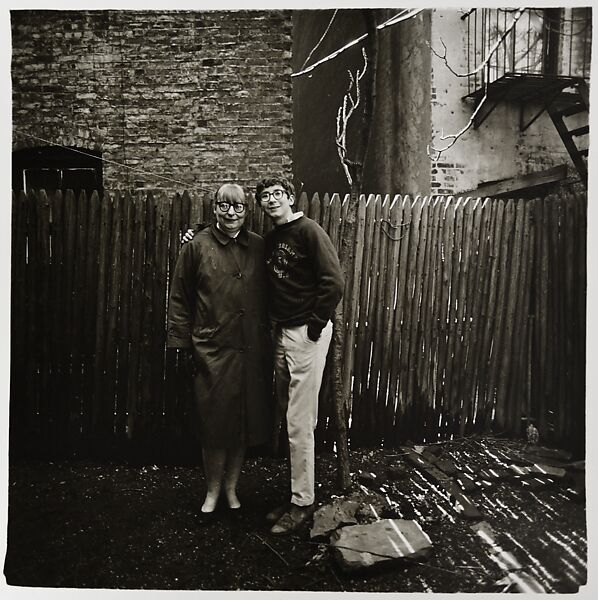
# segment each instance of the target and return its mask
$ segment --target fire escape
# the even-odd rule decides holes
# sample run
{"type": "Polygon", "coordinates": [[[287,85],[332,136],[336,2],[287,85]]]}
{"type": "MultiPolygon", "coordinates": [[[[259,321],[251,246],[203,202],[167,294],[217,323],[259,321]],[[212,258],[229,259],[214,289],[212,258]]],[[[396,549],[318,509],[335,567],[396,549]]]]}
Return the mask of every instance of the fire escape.
{"type": "Polygon", "coordinates": [[[461,18],[468,20],[468,72],[472,70],[489,56],[488,68],[469,76],[469,92],[465,98],[473,99],[476,109],[482,102],[473,126],[479,127],[500,102],[518,103],[520,111],[519,128],[524,132],[545,112],[549,115],[582,181],[587,184],[587,169],[589,130],[589,84],[591,41],[591,8],[569,8],[527,9],[512,27],[514,9],[473,9],[461,18]]]}

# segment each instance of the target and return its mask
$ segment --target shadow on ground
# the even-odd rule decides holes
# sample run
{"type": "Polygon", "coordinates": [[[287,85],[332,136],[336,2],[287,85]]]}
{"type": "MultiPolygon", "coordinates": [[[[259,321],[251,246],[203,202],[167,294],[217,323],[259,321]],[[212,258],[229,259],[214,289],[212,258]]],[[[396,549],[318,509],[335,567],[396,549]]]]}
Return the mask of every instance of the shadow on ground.
{"type": "MultiPolygon", "coordinates": [[[[8,547],[5,565],[7,584],[15,586],[82,588],[339,591],[372,592],[476,592],[513,591],[495,550],[471,529],[472,522],[460,517],[447,494],[409,461],[401,450],[376,449],[351,452],[352,487],[346,493],[378,494],[388,499],[389,517],[415,519],[432,541],[433,551],[427,560],[393,562],[390,566],[348,574],[340,568],[327,541],[311,540],[308,527],[284,538],[270,534],[264,515],[287,498],[288,470],[285,459],[249,458],[244,467],[239,488],[244,510],[236,518],[223,509],[213,523],[204,524],[196,514],[205,485],[201,467],[151,466],[140,467],[84,462],[19,462],[10,465],[8,547]],[[363,473],[375,473],[374,483],[362,477],[363,473]],[[388,478],[399,470],[401,478],[388,478]]],[[[511,479],[490,482],[470,497],[496,533],[500,549],[509,552],[548,592],[571,593],[585,583],[587,549],[585,499],[575,492],[572,481],[566,478],[538,489],[526,489],[511,479]]],[[[506,454],[524,451],[523,442],[488,438],[468,438],[440,445],[440,455],[476,472],[496,466],[506,454]]],[[[317,459],[318,503],[326,503],[341,494],[335,487],[335,456],[321,453],[317,459]]]]}

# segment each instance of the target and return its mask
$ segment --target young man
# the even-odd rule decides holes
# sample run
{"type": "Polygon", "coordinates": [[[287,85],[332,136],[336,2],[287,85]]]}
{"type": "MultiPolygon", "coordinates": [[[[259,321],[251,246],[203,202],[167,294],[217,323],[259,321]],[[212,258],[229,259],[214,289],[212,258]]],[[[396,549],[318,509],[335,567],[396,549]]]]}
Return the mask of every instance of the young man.
{"type": "Polygon", "coordinates": [[[295,201],[293,184],[285,177],[271,176],[261,180],[256,187],[255,198],[266,215],[271,218],[275,226],[265,237],[265,257],[269,279],[269,314],[274,327],[274,361],[277,398],[282,414],[286,414],[290,453],[291,481],[291,495],[290,502],[272,511],[266,518],[274,524],[270,532],[283,535],[294,530],[311,516],[315,509],[315,462],[314,431],[317,421],[319,391],[331,338],[333,313],[342,296],[344,283],[338,257],[330,238],[320,226],[301,212],[292,212],[295,201]]]}

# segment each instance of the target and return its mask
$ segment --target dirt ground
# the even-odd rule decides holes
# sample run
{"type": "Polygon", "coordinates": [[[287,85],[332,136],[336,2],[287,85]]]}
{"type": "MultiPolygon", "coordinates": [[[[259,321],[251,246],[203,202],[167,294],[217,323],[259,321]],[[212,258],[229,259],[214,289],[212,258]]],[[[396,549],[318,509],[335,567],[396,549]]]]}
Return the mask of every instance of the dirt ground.
{"type": "MultiPolygon", "coordinates": [[[[132,466],[83,462],[21,462],[10,465],[8,543],[4,574],[10,586],[149,589],[341,591],[366,592],[482,592],[515,591],[493,549],[471,528],[472,522],[456,514],[449,497],[407,461],[401,450],[375,450],[351,451],[352,492],[388,496],[388,509],[381,517],[416,519],[434,544],[430,558],[398,562],[349,574],[340,569],[328,541],[312,541],[307,526],[286,538],[272,535],[264,518],[268,510],[286,500],[289,474],[286,459],[261,457],[248,459],[242,472],[239,494],[244,505],[241,515],[234,517],[223,509],[213,523],[202,523],[197,513],[205,486],[200,466],[132,466]],[[383,491],[365,487],[361,471],[377,474],[376,487],[383,483],[383,491]],[[389,467],[405,468],[405,476],[395,480],[388,478],[389,467]]],[[[585,501],[566,479],[540,490],[524,489],[513,481],[498,481],[469,496],[497,535],[496,542],[520,563],[521,569],[540,583],[546,592],[573,593],[585,583],[587,547],[585,501]]],[[[486,438],[470,438],[442,444],[440,455],[476,470],[496,466],[500,451],[521,452],[523,442],[486,438]]],[[[318,504],[329,502],[341,493],[335,488],[335,456],[317,455],[318,504]]]]}

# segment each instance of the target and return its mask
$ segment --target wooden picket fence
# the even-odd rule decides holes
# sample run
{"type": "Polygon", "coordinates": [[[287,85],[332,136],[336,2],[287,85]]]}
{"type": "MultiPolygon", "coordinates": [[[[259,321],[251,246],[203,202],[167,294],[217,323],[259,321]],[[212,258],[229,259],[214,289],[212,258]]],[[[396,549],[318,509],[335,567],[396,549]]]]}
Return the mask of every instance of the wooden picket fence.
{"type": "MultiPolygon", "coordinates": [[[[568,446],[584,440],[585,396],[586,193],[564,186],[543,198],[503,200],[443,197],[361,196],[357,224],[357,254],[354,322],[347,323],[352,369],[350,445],[397,445],[408,440],[430,441],[482,431],[518,435],[532,418],[546,441],[568,446]]],[[[178,371],[176,352],[165,350],[168,281],[180,249],[180,233],[195,223],[211,219],[209,198],[192,200],[188,193],[174,197],[121,193],[75,197],[72,193],[47,195],[42,191],[13,195],[12,238],[10,455],[14,456],[134,458],[158,461],[197,460],[197,441],[193,425],[193,408],[188,381],[178,371]]],[[[332,194],[308,199],[304,193],[297,202],[300,209],[321,224],[338,247],[349,199],[332,194]]],[[[325,373],[317,432],[319,445],[330,448],[335,436],[330,398],[330,377],[325,373]]],[[[247,218],[252,229],[262,234],[272,226],[258,209],[247,218]]]]}

